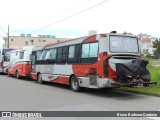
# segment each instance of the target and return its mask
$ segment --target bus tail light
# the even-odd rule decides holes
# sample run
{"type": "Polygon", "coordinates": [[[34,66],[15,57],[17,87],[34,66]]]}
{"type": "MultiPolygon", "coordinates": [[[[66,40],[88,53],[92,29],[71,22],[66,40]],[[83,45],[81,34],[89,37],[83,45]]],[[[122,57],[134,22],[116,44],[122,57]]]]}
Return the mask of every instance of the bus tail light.
{"type": "Polygon", "coordinates": [[[109,64],[108,67],[109,78],[114,78],[112,79],[117,78],[117,76],[116,71],[113,70],[109,64]]]}

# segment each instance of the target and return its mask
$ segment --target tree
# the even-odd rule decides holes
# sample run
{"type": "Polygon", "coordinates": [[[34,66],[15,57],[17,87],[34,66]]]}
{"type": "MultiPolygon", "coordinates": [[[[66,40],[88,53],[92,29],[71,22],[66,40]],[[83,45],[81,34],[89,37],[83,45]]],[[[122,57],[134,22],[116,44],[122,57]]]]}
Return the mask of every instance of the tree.
{"type": "Polygon", "coordinates": [[[160,41],[157,40],[153,42],[154,47],[153,45],[154,49],[155,48],[154,52],[154,56],[156,59],[160,59],[160,41]]]}

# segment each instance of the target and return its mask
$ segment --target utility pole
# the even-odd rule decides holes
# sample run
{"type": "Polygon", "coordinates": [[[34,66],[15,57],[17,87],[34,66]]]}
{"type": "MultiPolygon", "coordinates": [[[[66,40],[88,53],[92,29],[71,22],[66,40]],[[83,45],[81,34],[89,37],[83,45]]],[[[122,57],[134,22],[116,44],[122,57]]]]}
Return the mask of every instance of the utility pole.
{"type": "Polygon", "coordinates": [[[8,26],[8,49],[9,47],[9,24],[8,26]]]}

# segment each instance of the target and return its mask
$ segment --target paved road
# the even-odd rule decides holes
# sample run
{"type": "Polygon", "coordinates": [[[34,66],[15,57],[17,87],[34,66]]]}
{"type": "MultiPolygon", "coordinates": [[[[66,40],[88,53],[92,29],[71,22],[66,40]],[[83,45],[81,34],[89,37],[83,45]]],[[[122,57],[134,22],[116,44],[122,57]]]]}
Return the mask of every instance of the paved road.
{"type": "Polygon", "coordinates": [[[124,92],[119,91],[115,90],[95,90],[87,89],[86,91],[78,93],[74,92],[70,90],[69,86],[62,85],[50,83],[47,83],[43,85],[39,84],[35,81],[26,79],[17,79],[13,77],[8,77],[5,75],[0,75],[0,111],[12,111],[10,110],[17,111],[35,111],[33,110],[46,111],[50,110],[63,111],[73,110],[82,111],[90,111],[90,110],[94,111],[99,111],[103,110],[110,111],[134,111],[141,110],[139,111],[156,110],[154,111],[160,110],[160,98],[151,96],[141,95],[124,92]]]}

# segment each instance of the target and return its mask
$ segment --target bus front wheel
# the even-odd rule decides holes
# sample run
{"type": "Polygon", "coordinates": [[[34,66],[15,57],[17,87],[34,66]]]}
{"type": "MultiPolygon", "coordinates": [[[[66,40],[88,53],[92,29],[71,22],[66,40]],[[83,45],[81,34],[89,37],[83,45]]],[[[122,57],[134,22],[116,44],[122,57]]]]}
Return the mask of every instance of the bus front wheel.
{"type": "Polygon", "coordinates": [[[39,72],[38,77],[38,83],[43,84],[45,82],[42,80],[42,76],[39,72]]]}
{"type": "Polygon", "coordinates": [[[77,77],[76,76],[72,76],[70,82],[71,89],[75,92],[77,92],[81,91],[82,88],[79,86],[79,82],[77,77]]]}

